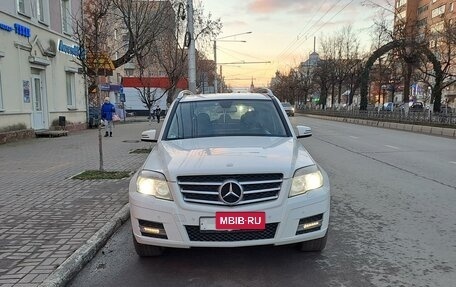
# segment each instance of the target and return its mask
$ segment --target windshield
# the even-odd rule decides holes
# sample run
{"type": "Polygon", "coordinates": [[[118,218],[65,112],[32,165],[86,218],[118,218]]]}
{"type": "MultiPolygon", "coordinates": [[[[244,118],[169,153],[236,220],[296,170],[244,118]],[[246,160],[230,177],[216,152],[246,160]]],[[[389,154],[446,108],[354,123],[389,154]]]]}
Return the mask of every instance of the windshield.
{"type": "Polygon", "coordinates": [[[185,102],[180,102],[175,111],[171,117],[163,138],[167,140],[192,138],[203,137],[228,136],[266,136],[283,137],[290,136],[290,133],[279,113],[271,100],[258,100],[232,99],[227,100],[216,100],[185,102]]]}
{"type": "Polygon", "coordinates": [[[292,107],[290,103],[283,102],[281,103],[283,107],[292,107]]]}

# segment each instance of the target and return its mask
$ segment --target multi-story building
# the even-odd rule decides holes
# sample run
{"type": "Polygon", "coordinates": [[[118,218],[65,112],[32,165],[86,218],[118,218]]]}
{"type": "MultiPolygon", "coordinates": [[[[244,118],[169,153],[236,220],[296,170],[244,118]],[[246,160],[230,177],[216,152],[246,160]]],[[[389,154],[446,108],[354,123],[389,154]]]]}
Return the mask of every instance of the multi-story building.
{"type": "Polygon", "coordinates": [[[77,57],[80,50],[73,37],[73,21],[79,17],[82,0],[2,0],[0,4],[0,131],[17,126],[24,126],[35,130],[48,129],[65,116],[66,124],[72,123],[76,125],[84,126],[86,121],[86,101],[83,76],[78,73],[79,69],[77,57]]]}
{"type": "MultiPolygon", "coordinates": [[[[402,33],[400,36],[413,39],[417,41],[426,41],[431,51],[434,51],[438,58],[442,57],[440,50],[441,43],[441,37],[446,25],[452,24],[456,17],[456,0],[395,0],[395,25],[396,33],[402,33]]],[[[452,84],[442,91],[442,98],[443,102],[455,106],[456,90],[456,86],[452,84]]],[[[414,91],[425,91],[412,96],[415,98],[425,97],[429,95],[428,86],[416,82],[415,87],[420,87],[414,91]]],[[[456,69],[456,61],[449,72],[455,75],[456,69]]]]}
{"type": "Polygon", "coordinates": [[[395,17],[395,25],[401,25],[404,29],[405,36],[413,37],[417,39],[424,39],[428,37],[430,33],[443,30],[444,24],[444,20],[452,21],[451,19],[456,18],[455,3],[456,1],[452,0],[396,0],[395,3],[396,10],[395,17]]]}

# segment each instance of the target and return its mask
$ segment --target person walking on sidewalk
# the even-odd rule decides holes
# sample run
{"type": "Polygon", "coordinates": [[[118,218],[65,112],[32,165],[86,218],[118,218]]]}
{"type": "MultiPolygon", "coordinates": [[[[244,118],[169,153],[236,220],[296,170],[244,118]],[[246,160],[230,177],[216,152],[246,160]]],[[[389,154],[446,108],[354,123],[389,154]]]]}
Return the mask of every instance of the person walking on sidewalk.
{"type": "Polygon", "coordinates": [[[159,106],[160,105],[156,105],[155,111],[155,115],[157,118],[157,123],[160,123],[160,114],[161,110],[159,106]]]}
{"type": "Polygon", "coordinates": [[[112,137],[113,117],[114,112],[115,114],[115,106],[111,103],[110,102],[110,98],[106,97],[103,104],[101,108],[101,117],[105,124],[105,128],[106,132],[105,133],[105,137],[109,137],[108,136],[112,137]]]}

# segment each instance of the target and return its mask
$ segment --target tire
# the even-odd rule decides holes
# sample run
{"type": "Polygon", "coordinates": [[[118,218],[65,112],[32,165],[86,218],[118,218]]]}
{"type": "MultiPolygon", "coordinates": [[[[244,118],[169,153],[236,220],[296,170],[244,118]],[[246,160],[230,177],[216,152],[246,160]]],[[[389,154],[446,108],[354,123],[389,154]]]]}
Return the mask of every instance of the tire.
{"type": "Polygon", "coordinates": [[[297,244],[297,247],[299,251],[306,252],[318,252],[322,251],[325,247],[327,242],[328,232],[327,232],[324,237],[308,241],[301,242],[297,244]]]}
{"type": "Polygon", "coordinates": [[[163,254],[165,248],[164,247],[149,245],[138,243],[133,234],[133,240],[136,253],[141,257],[155,257],[159,256],[163,254]]]}

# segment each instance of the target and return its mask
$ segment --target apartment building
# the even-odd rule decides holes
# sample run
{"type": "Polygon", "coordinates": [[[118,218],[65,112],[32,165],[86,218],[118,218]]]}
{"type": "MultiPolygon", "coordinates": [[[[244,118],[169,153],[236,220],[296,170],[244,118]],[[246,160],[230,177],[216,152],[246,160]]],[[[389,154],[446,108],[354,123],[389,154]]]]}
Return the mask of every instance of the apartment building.
{"type": "MultiPolygon", "coordinates": [[[[443,31],[445,27],[445,22],[452,23],[456,18],[456,0],[395,0],[395,27],[401,27],[404,34],[403,36],[412,38],[418,41],[426,41],[432,51],[434,51],[439,58],[439,37],[442,37],[437,33],[443,31]]],[[[451,105],[455,108],[456,90],[456,85],[453,84],[442,91],[442,95],[443,103],[451,105]]],[[[429,94],[427,87],[420,87],[419,82],[416,86],[425,93],[429,94]]],[[[456,62],[455,65],[453,73],[456,72],[456,62]]],[[[397,31],[401,29],[395,29],[397,31]]]]}
{"type": "Polygon", "coordinates": [[[73,24],[80,14],[82,0],[1,0],[0,5],[0,131],[19,125],[36,130],[48,129],[56,123],[61,116],[65,117],[67,123],[72,123],[76,125],[85,125],[86,119],[86,102],[83,77],[79,72],[77,57],[81,50],[73,37],[73,24]]]}

